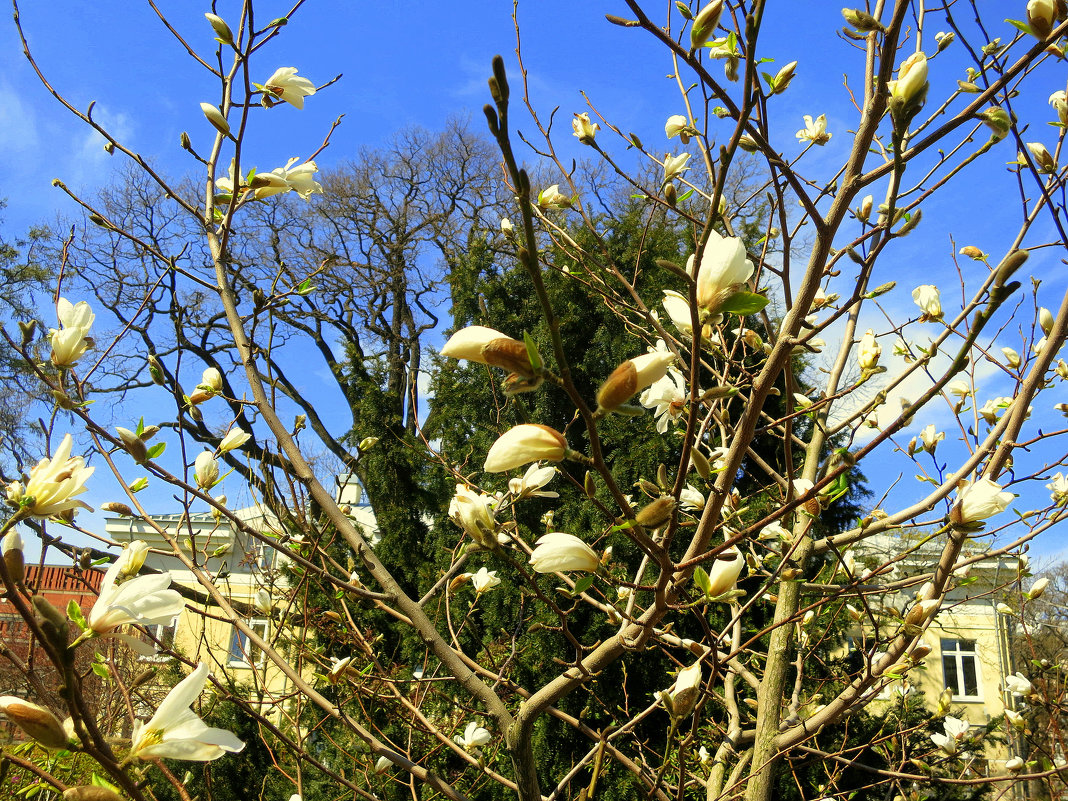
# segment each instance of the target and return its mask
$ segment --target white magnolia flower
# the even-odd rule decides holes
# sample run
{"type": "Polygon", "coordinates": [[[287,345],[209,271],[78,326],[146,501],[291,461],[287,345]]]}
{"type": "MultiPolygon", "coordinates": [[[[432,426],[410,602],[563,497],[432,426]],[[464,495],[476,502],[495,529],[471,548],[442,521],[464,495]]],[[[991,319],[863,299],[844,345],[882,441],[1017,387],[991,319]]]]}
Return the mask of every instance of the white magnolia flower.
{"type": "Polygon", "coordinates": [[[903,107],[915,100],[919,100],[926,91],[928,68],[926,56],[921,51],[911,55],[900,64],[898,70],[898,79],[887,82],[891,100],[891,105],[898,104],[903,107]]]}
{"type": "Polygon", "coordinates": [[[946,388],[949,393],[962,399],[971,395],[972,393],[971,385],[966,381],[962,379],[958,379],[949,383],[946,388]]]}
{"type": "Polygon", "coordinates": [[[858,363],[862,370],[869,371],[874,370],[878,363],[881,352],[881,348],[875,337],[873,329],[867,329],[859,344],[858,363]]]}
{"type": "Polygon", "coordinates": [[[50,339],[52,350],[51,360],[56,367],[68,367],[74,364],[87,350],[89,343],[87,339],[95,317],[88,303],[84,300],[74,304],[64,298],[60,298],[57,304],[57,316],[61,329],[50,329],[50,339]]]}
{"type": "Polygon", "coordinates": [[[817,145],[825,145],[833,135],[826,132],[826,115],[822,114],[814,120],[811,115],[804,115],[804,119],[806,127],[796,133],[796,137],[800,142],[809,141],[817,145]]]}
{"type": "Polygon", "coordinates": [[[934,424],[928,424],[920,433],[920,439],[922,440],[925,450],[933,454],[939,442],[945,439],[945,432],[936,432],[936,428],[934,424]]]}
{"type": "Polygon", "coordinates": [[[208,677],[208,665],[201,662],[193,672],[170,691],[147,723],[135,722],[131,740],[130,756],[142,759],[169,758],[196,761],[211,761],[229,752],[234,753],[242,750],[246,745],[231,732],[207,726],[189,707],[201,695],[208,677]]]}
{"type": "Polygon", "coordinates": [[[1001,396],[986,401],[982,407],[978,410],[978,414],[988,423],[992,425],[997,422],[998,416],[1012,405],[1013,399],[1005,396],[1001,396]]]}
{"type": "Polygon", "coordinates": [[[555,498],[559,497],[558,493],[550,491],[542,491],[541,488],[551,481],[557,472],[556,468],[550,466],[542,467],[538,461],[529,466],[523,477],[510,479],[508,483],[509,491],[516,499],[536,497],[549,498],[555,498]]]}
{"type": "Polygon", "coordinates": [[[251,435],[240,428],[235,427],[227,433],[218,446],[218,453],[221,455],[236,449],[240,448],[251,439],[251,435]]]}
{"type": "Polygon", "coordinates": [[[149,574],[135,577],[117,584],[126,566],[125,560],[119,559],[110,566],[103,579],[99,595],[87,620],[90,636],[114,636],[129,645],[138,652],[152,654],[155,650],[137,638],[116,634],[116,629],[127,624],[150,625],[166,625],[184,610],[184,601],[178,592],[170,588],[172,581],[169,573],[149,574]]]}
{"type": "Polygon", "coordinates": [[[710,314],[716,314],[727,299],[742,289],[754,272],[754,266],[748,258],[743,241],[737,237],[722,237],[713,229],[702,252],[699,265],[695,256],[691,256],[686,267],[692,276],[697,268],[697,301],[702,310],[710,314]]]}
{"type": "Polygon", "coordinates": [[[270,616],[273,610],[273,603],[271,593],[265,588],[261,588],[256,591],[254,598],[254,605],[257,611],[265,615],[270,616]]]}
{"type": "MultiPolygon", "coordinates": [[[[280,178],[285,186],[285,191],[295,191],[303,200],[308,200],[312,194],[317,193],[321,194],[323,190],[321,185],[313,178],[318,171],[318,167],[314,161],[310,161],[294,166],[299,159],[295,157],[290,159],[284,167],[273,170],[271,174],[280,178]]],[[[261,197],[257,189],[257,198],[261,197]]]]}
{"type": "Polygon", "coordinates": [[[703,494],[691,485],[687,484],[681,491],[679,499],[679,504],[682,509],[687,511],[696,512],[703,510],[705,506],[706,500],[703,494]]]}
{"type": "Polygon", "coordinates": [[[468,575],[476,594],[480,595],[492,589],[500,584],[501,580],[497,575],[497,571],[490,571],[483,567],[476,572],[468,575]]]}
{"type": "Polygon", "coordinates": [[[1048,101],[1057,113],[1059,122],[1063,125],[1068,125],[1068,99],[1065,90],[1059,90],[1050,95],[1048,101]]]}
{"type": "Polygon", "coordinates": [[[712,755],[708,752],[706,747],[702,745],[698,752],[698,758],[700,766],[708,768],[711,763],[712,755]]]}
{"type": "Polygon", "coordinates": [[[575,571],[595,572],[600,564],[600,560],[596,552],[580,539],[573,535],[561,532],[550,532],[539,538],[529,560],[535,572],[544,573],[575,571]]]}
{"type": "Polygon", "coordinates": [[[708,595],[713,598],[721,596],[733,590],[744,566],[744,560],[740,551],[735,545],[718,555],[708,573],[710,585],[708,595]]]}
{"type": "Polygon", "coordinates": [[[131,577],[136,575],[142,567],[149,552],[149,546],[144,540],[133,540],[125,546],[117,561],[121,566],[119,572],[119,577],[131,577]]]}
{"type": "Polygon", "coordinates": [[[492,736],[488,730],[479,726],[474,721],[467,724],[463,735],[454,735],[453,739],[461,748],[470,753],[475,753],[480,748],[491,742],[492,736]]]}
{"type": "Polygon", "coordinates": [[[217,368],[211,367],[207,367],[202,373],[201,383],[197,387],[213,392],[218,392],[222,391],[223,385],[223,378],[221,373],[217,368]]]}
{"type": "Polygon", "coordinates": [[[687,336],[692,336],[692,324],[689,304],[687,298],[677,291],[671,290],[664,290],[663,306],[672,322],[681,333],[687,336]]]}
{"type": "Polygon", "coordinates": [[[677,156],[666,154],[664,160],[664,183],[666,184],[689,169],[687,163],[691,156],[689,153],[683,153],[677,156]]]}
{"type": "Polygon", "coordinates": [[[613,410],[624,404],[635,394],[645,389],[665,376],[669,367],[675,359],[674,354],[666,351],[648,353],[629,359],[618,366],[602,384],[597,393],[598,406],[604,410],[613,410]]]}
{"type": "Polygon", "coordinates": [[[957,492],[957,500],[950,514],[950,520],[955,525],[973,525],[1004,511],[1016,496],[1012,493],[1002,490],[1001,486],[992,480],[984,478],[973,482],[967,481],[961,482],[957,492]]]}
{"type": "Polygon", "coordinates": [[[695,707],[700,696],[700,691],[703,680],[701,663],[699,661],[688,667],[680,670],[672,686],[658,694],[671,716],[676,719],[682,719],[689,715],[695,707]]]}
{"type": "Polygon", "coordinates": [[[665,124],[665,135],[670,139],[679,136],[683,145],[688,144],[690,138],[695,132],[684,115],[672,115],[667,120],[665,124]]]}
{"type": "Polygon", "coordinates": [[[758,535],[758,540],[779,540],[783,542],[792,542],[793,536],[789,529],[788,529],[776,521],[762,528],[758,535]]]}
{"type": "Polygon", "coordinates": [[[533,461],[543,460],[557,462],[563,459],[567,449],[566,441],[560,433],[549,427],[535,424],[522,424],[512,428],[496,440],[487,454],[484,466],[484,471],[494,473],[505,472],[533,461]]]}
{"type": "Polygon", "coordinates": [[[1051,482],[1045,486],[1051,493],[1051,500],[1058,505],[1064,505],[1068,504],[1068,477],[1059,472],[1051,477],[1051,482]]]}
{"type": "Polygon", "coordinates": [[[576,113],[572,121],[573,135],[578,138],[579,142],[583,144],[593,144],[597,131],[599,131],[599,124],[591,122],[588,112],[576,113]]]}
{"type": "Polygon", "coordinates": [[[1018,352],[1009,347],[1002,347],[1001,350],[1005,358],[1007,364],[1010,368],[1015,369],[1019,368],[1021,364],[1021,358],[1018,352]]]}
{"type": "Polygon", "coordinates": [[[1020,729],[1026,728],[1026,721],[1022,714],[1013,710],[1005,709],[1004,712],[1006,720],[1013,728],[1020,729]]]}
{"type": "Polygon", "coordinates": [[[647,408],[653,408],[657,424],[656,428],[659,433],[666,433],[668,427],[671,422],[681,417],[686,407],[687,397],[686,392],[685,379],[679,371],[673,368],[669,368],[666,375],[658,381],[649,386],[639,397],[639,402],[647,408]]]}
{"type": "Polygon", "coordinates": [[[947,716],[944,720],[944,734],[934,733],[929,736],[936,745],[949,756],[957,755],[959,742],[965,738],[970,727],[967,722],[952,716],[947,716]]]}
{"type": "Polygon", "coordinates": [[[572,204],[572,200],[561,192],[557,183],[544,189],[538,194],[537,205],[543,209],[561,209],[570,208],[572,204]]]}
{"type": "Polygon", "coordinates": [[[500,222],[500,229],[503,235],[512,235],[514,232],[514,227],[512,223],[509,218],[503,217],[500,222]]]}
{"type": "Polygon", "coordinates": [[[464,485],[458,484],[449,509],[449,517],[478,543],[491,549],[496,543],[495,531],[496,527],[493,514],[495,499],[490,496],[476,492],[464,485]]]}
{"type": "Polygon", "coordinates": [[[466,360],[497,367],[528,377],[534,375],[525,343],[510,337],[494,329],[483,326],[469,326],[453,334],[441,350],[441,355],[453,358],[466,360]]]}
{"type": "Polygon", "coordinates": [[[304,97],[315,94],[317,88],[309,79],[297,76],[297,67],[283,67],[277,69],[268,79],[263,86],[265,93],[275,99],[284,101],[300,109],[304,109],[304,97]]]}
{"type": "Polygon", "coordinates": [[[943,312],[940,301],[940,293],[935,285],[922,285],[913,290],[912,296],[917,306],[921,309],[922,313],[919,319],[923,322],[942,320],[943,312]]]}
{"type": "Polygon", "coordinates": [[[1050,579],[1047,577],[1042,577],[1034,582],[1026,594],[1028,600],[1035,600],[1039,598],[1044,594],[1050,583],[1050,579]]]}
{"type": "Polygon", "coordinates": [[[202,489],[207,490],[214,486],[217,482],[219,478],[219,466],[217,461],[211,452],[205,451],[196,457],[194,464],[194,477],[197,484],[202,489]]]}
{"type": "Polygon", "coordinates": [[[1004,688],[1015,697],[1019,697],[1024,696],[1030,693],[1032,689],[1032,684],[1022,673],[1018,672],[1013,675],[1004,677],[1004,688]]]}
{"type": "Polygon", "coordinates": [[[392,767],[392,762],[387,756],[381,756],[375,761],[374,772],[377,774],[383,774],[392,767]]]}
{"type": "Polygon", "coordinates": [[[31,469],[29,480],[24,489],[19,482],[14,482],[7,487],[7,498],[27,512],[30,516],[43,519],[77,508],[92,509],[87,504],[74,498],[86,491],[85,483],[94,471],[95,467],[86,467],[82,456],[71,457],[73,442],[71,435],[66,434],[51,458],[42,459],[31,469]]]}

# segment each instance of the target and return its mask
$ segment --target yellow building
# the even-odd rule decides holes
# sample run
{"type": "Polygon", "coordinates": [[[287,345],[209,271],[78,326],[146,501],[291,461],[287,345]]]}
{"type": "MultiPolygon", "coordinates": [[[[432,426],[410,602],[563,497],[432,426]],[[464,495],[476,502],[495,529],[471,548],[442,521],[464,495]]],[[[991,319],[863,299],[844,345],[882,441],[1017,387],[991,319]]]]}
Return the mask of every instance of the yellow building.
{"type": "MultiPolygon", "coordinates": [[[[910,669],[903,679],[884,688],[875,704],[885,703],[896,693],[920,692],[931,708],[948,689],[952,715],[967,722],[975,733],[1007,710],[1017,710],[1021,704],[1004,679],[1017,673],[1010,644],[1017,618],[998,609],[1006,594],[1006,589],[1016,582],[1020,574],[1020,559],[1008,556],[983,556],[985,549],[978,543],[968,544],[961,561],[980,558],[955,574],[940,610],[927,627],[922,640],[932,650],[921,662],[910,669]]],[[[941,538],[925,541],[884,534],[867,542],[856,552],[856,561],[876,571],[892,562],[892,569],[879,575],[879,583],[890,584],[918,578],[908,590],[885,595],[882,603],[902,613],[912,605],[915,593],[933,570],[941,554],[941,538]]],[[[1005,775],[1005,762],[1018,753],[1010,727],[1002,726],[1004,744],[988,745],[984,755],[988,774],[1005,775]]]]}

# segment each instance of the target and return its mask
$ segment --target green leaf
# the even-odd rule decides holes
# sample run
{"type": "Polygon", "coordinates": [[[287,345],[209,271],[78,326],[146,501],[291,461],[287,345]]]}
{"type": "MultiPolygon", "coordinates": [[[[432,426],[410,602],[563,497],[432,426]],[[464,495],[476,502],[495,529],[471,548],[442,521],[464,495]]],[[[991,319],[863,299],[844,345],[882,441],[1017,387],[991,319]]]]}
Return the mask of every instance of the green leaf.
{"type": "Polygon", "coordinates": [[[110,672],[106,664],[94,663],[92,666],[92,671],[97,675],[107,681],[110,681],[110,672]]]}
{"type": "Polygon", "coordinates": [[[531,365],[535,373],[541,371],[544,365],[533,339],[527,331],[524,331],[523,337],[531,365]]]}
{"type": "Polygon", "coordinates": [[[770,299],[757,293],[739,292],[733,295],[720,307],[719,311],[744,316],[759,312],[768,305],[770,299]]]}
{"type": "Polygon", "coordinates": [[[1028,35],[1034,35],[1029,25],[1025,22],[1011,19],[1007,19],[1004,21],[1028,35]]]}
{"type": "Polygon", "coordinates": [[[311,285],[311,278],[307,278],[301,283],[297,289],[297,294],[303,296],[308,295],[318,287],[311,285]]]}
{"type": "Polygon", "coordinates": [[[280,17],[275,19],[268,23],[267,28],[276,27],[280,27],[284,26],[288,24],[288,17],[280,17]]]}
{"type": "Polygon", "coordinates": [[[78,603],[72,598],[67,605],[67,616],[72,621],[83,631],[87,629],[87,625],[80,607],[78,603]]]}
{"type": "Polygon", "coordinates": [[[138,424],[137,428],[135,430],[135,435],[139,437],[143,434],[145,426],[144,425],[144,419],[145,418],[141,417],[138,424]]]}
{"type": "Polygon", "coordinates": [[[707,573],[702,567],[698,566],[694,571],[693,580],[696,585],[706,597],[710,595],[711,585],[710,579],[707,573]]]}
{"type": "Polygon", "coordinates": [[[95,773],[92,775],[91,782],[92,786],[101,787],[112,790],[112,791],[117,793],[119,792],[119,788],[102,777],[95,773]]]}
{"type": "Polygon", "coordinates": [[[154,459],[163,453],[166,447],[166,442],[159,442],[148,450],[147,455],[149,459],[154,459]]]}
{"type": "Polygon", "coordinates": [[[142,476],[133,483],[129,485],[129,490],[134,493],[139,492],[148,487],[148,479],[142,476]]]}
{"type": "Polygon", "coordinates": [[[595,575],[587,575],[575,582],[574,588],[571,592],[571,596],[577,596],[589,589],[593,584],[595,579],[595,575]]]}
{"type": "Polygon", "coordinates": [[[676,202],[686,201],[693,193],[694,190],[691,188],[682,195],[677,198],[676,202]]]}

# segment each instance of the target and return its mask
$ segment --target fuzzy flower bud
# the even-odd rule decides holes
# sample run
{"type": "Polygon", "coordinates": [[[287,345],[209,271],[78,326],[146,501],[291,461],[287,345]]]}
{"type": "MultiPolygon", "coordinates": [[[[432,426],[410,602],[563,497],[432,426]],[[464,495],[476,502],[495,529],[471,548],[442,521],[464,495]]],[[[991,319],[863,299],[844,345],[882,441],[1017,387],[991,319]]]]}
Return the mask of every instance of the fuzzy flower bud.
{"type": "Polygon", "coordinates": [[[670,353],[655,352],[642,355],[631,359],[618,366],[603,383],[597,393],[597,401],[600,408],[607,411],[613,410],[625,403],[635,394],[643,390],[666,375],[668,366],[674,361],[674,355],[670,353]]]}
{"type": "Polygon", "coordinates": [[[452,335],[441,351],[441,355],[453,358],[466,360],[501,368],[528,378],[534,377],[534,372],[525,343],[514,339],[491,328],[480,326],[469,326],[452,335]]]}

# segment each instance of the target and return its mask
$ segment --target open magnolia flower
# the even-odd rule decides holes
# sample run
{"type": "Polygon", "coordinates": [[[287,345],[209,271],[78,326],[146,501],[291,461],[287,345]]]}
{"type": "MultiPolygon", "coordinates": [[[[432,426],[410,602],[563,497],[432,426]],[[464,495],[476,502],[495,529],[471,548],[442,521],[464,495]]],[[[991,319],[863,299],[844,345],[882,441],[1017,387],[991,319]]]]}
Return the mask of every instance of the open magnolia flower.
{"type": "Polygon", "coordinates": [[[811,115],[804,115],[804,119],[806,127],[800,130],[796,133],[796,137],[800,142],[808,141],[821,146],[826,144],[833,135],[826,132],[827,121],[825,114],[822,114],[814,120],[811,115]]]}
{"type": "Polygon", "coordinates": [[[461,748],[470,753],[476,752],[479,748],[488,744],[492,739],[490,732],[486,729],[477,725],[474,721],[467,724],[463,735],[455,735],[453,739],[461,748]]]}
{"type": "Polygon", "coordinates": [[[33,517],[44,519],[77,508],[92,509],[87,504],[74,498],[86,491],[85,483],[94,471],[95,467],[87,467],[82,456],[71,457],[73,442],[71,435],[66,434],[51,459],[41,459],[31,470],[29,480],[24,489],[19,482],[14,482],[7,487],[7,498],[33,517]]]}
{"type": "Polygon", "coordinates": [[[921,310],[920,322],[926,322],[940,320],[944,316],[940,301],[940,294],[938,288],[932,285],[922,285],[913,290],[912,295],[915,303],[921,310]]]}
{"type": "Polygon", "coordinates": [[[283,67],[276,70],[264,84],[263,89],[265,94],[275,99],[287,102],[299,109],[303,109],[305,97],[315,94],[316,90],[315,86],[309,79],[297,76],[297,67],[283,67]]]}
{"type": "Polygon", "coordinates": [[[52,349],[51,360],[56,367],[70,367],[85,353],[89,345],[88,336],[95,317],[88,303],[84,300],[74,304],[64,298],[60,298],[57,304],[57,315],[61,329],[50,329],[50,338],[52,349]]]}
{"type": "Polygon", "coordinates": [[[1012,493],[1002,490],[1001,486],[992,480],[983,478],[973,482],[964,480],[959,486],[956,503],[950,513],[950,521],[957,526],[973,526],[988,518],[1000,513],[1005,510],[1016,496],[1012,493]]]}
{"type": "Polygon", "coordinates": [[[469,535],[476,542],[490,549],[496,545],[496,525],[493,514],[494,498],[477,492],[459,483],[449,507],[449,517],[469,535]]]}
{"type": "Polygon", "coordinates": [[[681,373],[673,368],[669,368],[665,376],[648,387],[639,397],[639,402],[647,408],[653,408],[656,421],[656,430],[660,433],[666,433],[671,422],[681,417],[686,408],[687,398],[685,380],[681,373]]]}
{"type": "Polygon", "coordinates": [[[965,738],[968,733],[970,726],[966,721],[947,715],[943,724],[945,734],[935,733],[930,735],[931,740],[946,754],[952,756],[957,754],[959,742],[965,738]]]}
{"type": "Polygon", "coordinates": [[[497,571],[490,571],[483,567],[475,573],[467,575],[471,582],[476,594],[480,595],[492,589],[500,584],[501,580],[497,575],[497,571]]]}
{"type": "Polygon", "coordinates": [[[211,761],[229,752],[234,753],[242,750],[246,745],[231,732],[207,726],[189,707],[201,695],[208,677],[208,665],[201,662],[193,672],[170,691],[147,723],[135,722],[131,739],[132,743],[129,758],[147,759],[168,758],[196,761],[211,761]]]}
{"type": "Polygon", "coordinates": [[[557,469],[550,466],[542,467],[538,461],[529,466],[523,477],[510,479],[508,483],[509,492],[517,499],[538,497],[545,498],[555,498],[559,497],[558,493],[541,489],[556,475],[557,469]]]}
{"type": "Polygon", "coordinates": [[[691,255],[687,267],[692,276],[697,269],[697,301],[702,310],[714,315],[731,296],[742,290],[754,271],[754,266],[748,258],[742,239],[737,237],[724,237],[712,230],[702,252],[699,262],[691,255]]]}
{"type": "Polygon", "coordinates": [[[184,609],[184,601],[178,592],[170,588],[171,578],[169,573],[143,575],[128,580],[121,584],[115,584],[127,568],[127,560],[120,558],[108,570],[101,585],[100,594],[88,618],[88,636],[112,636],[122,640],[140,653],[149,655],[155,652],[153,647],[134,637],[116,633],[116,629],[126,624],[154,625],[167,624],[184,609]]]}

